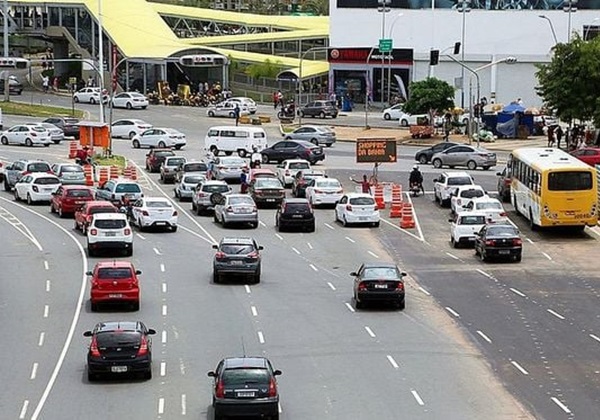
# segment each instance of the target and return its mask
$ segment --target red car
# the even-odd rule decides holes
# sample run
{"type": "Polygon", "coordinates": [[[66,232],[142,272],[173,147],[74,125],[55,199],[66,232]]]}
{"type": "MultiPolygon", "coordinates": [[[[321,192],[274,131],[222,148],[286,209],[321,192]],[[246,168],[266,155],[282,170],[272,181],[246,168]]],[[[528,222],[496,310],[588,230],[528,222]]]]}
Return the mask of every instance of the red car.
{"type": "Polygon", "coordinates": [[[585,148],[572,151],[570,154],[575,157],[589,165],[594,166],[600,164],[600,148],[592,147],[585,147],[585,148]]]}
{"type": "Polygon", "coordinates": [[[97,311],[100,304],[118,303],[130,305],[133,310],[139,310],[140,304],[140,295],[138,275],[142,274],[141,271],[134,268],[133,264],[127,261],[115,261],[109,261],[99,262],[95,265],[94,270],[86,273],[91,279],[90,299],[92,311],[97,311]]]}
{"type": "Polygon", "coordinates": [[[92,219],[93,214],[100,213],[117,213],[118,211],[117,207],[110,202],[106,201],[98,201],[97,200],[85,202],[80,208],[75,211],[75,222],[74,226],[76,230],[81,230],[84,235],[87,234],[87,230],[90,223],[92,219]]]}
{"type": "Polygon", "coordinates": [[[61,218],[67,214],[71,214],[73,213],[86,202],[94,200],[94,194],[91,188],[83,186],[67,185],[63,186],[60,186],[52,196],[50,204],[50,210],[52,213],[57,212],[61,218]]]}

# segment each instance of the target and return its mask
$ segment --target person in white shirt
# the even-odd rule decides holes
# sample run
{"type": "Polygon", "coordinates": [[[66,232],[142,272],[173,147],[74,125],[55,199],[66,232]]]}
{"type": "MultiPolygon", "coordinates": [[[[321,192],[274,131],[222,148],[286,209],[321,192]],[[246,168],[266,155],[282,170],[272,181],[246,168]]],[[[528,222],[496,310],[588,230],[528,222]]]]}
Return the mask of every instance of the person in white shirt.
{"type": "Polygon", "coordinates": [[[253,146],[253,152],[251,156],[250,162],[250,166],[253,168],[259,168],[261,164],[262,158],[262,156],[258,150],[257,146],[253,146]]]}

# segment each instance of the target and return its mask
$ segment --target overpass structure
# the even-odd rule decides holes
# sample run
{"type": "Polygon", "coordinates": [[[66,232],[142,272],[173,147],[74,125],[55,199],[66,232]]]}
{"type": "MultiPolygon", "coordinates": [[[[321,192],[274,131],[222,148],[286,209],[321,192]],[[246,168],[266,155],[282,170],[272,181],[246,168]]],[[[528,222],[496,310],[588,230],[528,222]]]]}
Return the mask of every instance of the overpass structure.
{"type": "MultiPolygon", "coordinates": [[[[314,77],[326,75],[329,67],[326,61],[299,59],[304,52],[315,46],[328,46],[329,26],[328,17],[286,16],[265,16],[170,5],[137,0],[9,0],[10,33],[42,38],[53,44],[54,59],[69,58],[72,53],[88,59],[97,59],[99,48],[99,17],[101,16],[103,32],[104,68],[111,75],[114,69],[122,87],[145,90],[154,89],[158,80],[219,81],[227,85],[225,69],[215,68],[188,69],[179,65],[179,57],[192,54],[218,54],[228,57],[228,61],[242,65],[264,62],[268,60],[285,70],[298,74],[301,61],[303,77],[314,77]],[[127,65],[117,69],[116,65],[123,62],[127,65]]],[[[55,71],[60,76],[67,71],[67,63],[56,63],[55,71]]]]}

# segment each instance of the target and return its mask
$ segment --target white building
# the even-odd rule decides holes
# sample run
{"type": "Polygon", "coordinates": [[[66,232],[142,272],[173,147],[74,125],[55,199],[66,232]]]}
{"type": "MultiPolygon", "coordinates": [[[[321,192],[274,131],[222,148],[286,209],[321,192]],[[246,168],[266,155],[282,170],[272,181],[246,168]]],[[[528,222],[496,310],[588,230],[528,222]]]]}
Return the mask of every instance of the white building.
{"type": "MultiPolygon", "coordinates": [[[[535,94],[536,78],[536,64],[550,61],[551,47],[557,42],[567,42],[570,24],[571,33],[578,32],[580,36],[588,37],[597,35],[600,23],[600,0],[571,0],[578,8],[567,12],[562,9],[569,4],[569,0],[475,0],[470,2],[470,11],[462,13],[454,0],[435,0],[435,7],[431,8],[431,0],[391,0],[390,10],[384,14],[378,10],[378,0],[330,0],[330,47],[338,48],[376,47],[380,38],[392,38],[394,49],[413,49],[413,65],[392,64],[392,69],[409,68],[408,81],[418,81],[428,76],[430,50],[435,49],[441,52],[439,65],[433,67],[433,75],[459,88],[462,67],[444,55],[453,53],[454,42],[462,42],[462,52],[453,57],[461,61],[464,52],[464,63],[473,70],[512,56],[518,60],[515,64],[498,63],[477,71],[480,81],[480,96],[499,103],[508,103],[521,97],[525,106],[542,106],[542,100],[535,94]]],[[[344,86],[344,78],[351,73],[355,79],[362,75],[365,90],[373,86],[372,95],[374,102],[381,102],[380,58],[371,65],[370,80],[364,81],[366,62],[349,64],[331,63],[330,86],[344,86]]],[[[465,69],[464,107],[469,105],[469,82],[472,87],[472,98],[476,97],[476,79],[465,69]]],[[[463,98],[461,90],[457,88],[455,102],[460,106],[463,98]]],[[[387,100],[387,68],[384,73],[384,96],[387,100]]],[[[395,77],[390,82],[395,87],[395,77]]],[[[376,48],[373,54],[380,55],[376,48]]]]}

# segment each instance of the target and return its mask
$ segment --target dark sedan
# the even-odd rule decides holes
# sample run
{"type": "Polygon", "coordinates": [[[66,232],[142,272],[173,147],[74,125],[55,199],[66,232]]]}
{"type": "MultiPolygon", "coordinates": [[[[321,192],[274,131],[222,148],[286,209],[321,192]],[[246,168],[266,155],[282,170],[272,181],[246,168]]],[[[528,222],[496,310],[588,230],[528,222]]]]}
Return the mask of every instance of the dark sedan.
{"type": "Polygon", "coordinates": [[[80,134],[79,120],[77,118],[67,117],[50,117],[42,121],[43,122],[52,124],[59,128],[63,131],[65,136],[75,137],[74,138],[79,140],[80,134]]]}
{"type": "Polygon", "coordinates": [[[301,198],[285,198],[279,207],[278,207],[275,219],[276,226],[280,232],[289,228],[300,228],[308,232],[315,232],[315,219],[314,212],[308,200],[301,198]]]}
{"type": "Polygon", "coordinates": [[[522,256],[522,241],[518,229],[512,225],[508,224],[488,224],[481,229],[475,236],[475,254],[480,256],[481,260],[485,261],[493,259],[510,259],[520,263],[522,256]]]}
{"type": "Polygon", "coordinates": [[[251,195],[254,201],[258,206],[263,205],[279,205],[285,197],[285,190],[278,178],[260,177],[253,180],[249,185],[248,193],[251,195]]]}
{"type": "Polygon", "coordinates": [[[354,298],[356,309],[362,309],[366,303],[373,302],[389,302],[395,304],[402,311],[405,307],[405,291],[403,278],[407,274],[399,269],[394,263],[366,263],[361,265],[358,271],[349,274],[354,277],[354,298]]]}
{"type": "Polygon", "coordinates": [[[430,162],[433,155],[436,153],[442,152],[447,149],[453,146],[457,145],[457,143],[451,142],[442,142],[428,148],[422,149],[416,152],[415,156],[415,160],[422,164],[425,164],[430,162]]]}
{"type": "Polygon", "coordinates": [[[303,106],[298,112],[301,117],[308,116],[314,117],[318,117],[323,119],[329,116],[334,119],[338,116],[338,110],[336,105],[333,101],[319,100],[316,101],[310,102],[303,106]]]}
{"type": "Polygon", "coordinates": [[[218,283],[222,281],[225,275],[238,275],[251,277],[253,283],[259,283],[261,274],[261,259],[260,252],[264,248],[258,245],[254,239],[245,237],[226,237],[221,239],[220,243],[212,246],[216,251],[213,262],[213,282],[218,283]]]}
{"type": "Polygon", "coordinates": [[[264,149],[260,152],[262,156],[262,162],[266,164],[272,161],[275,161],[279,163],[287,159],[304,159],[313,164],[326,158],[321,147],[306,141],[283,140],[270,147],[264,149]]]}

